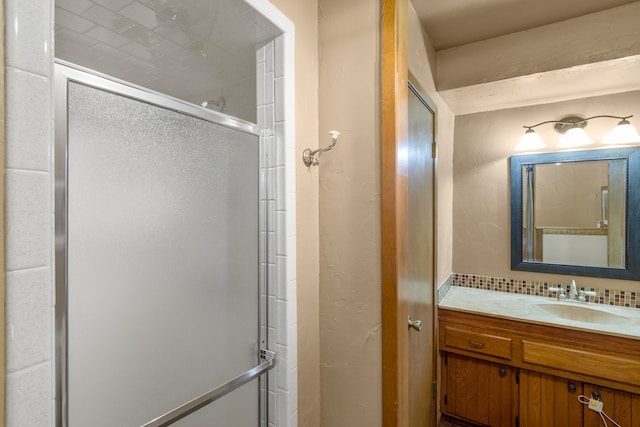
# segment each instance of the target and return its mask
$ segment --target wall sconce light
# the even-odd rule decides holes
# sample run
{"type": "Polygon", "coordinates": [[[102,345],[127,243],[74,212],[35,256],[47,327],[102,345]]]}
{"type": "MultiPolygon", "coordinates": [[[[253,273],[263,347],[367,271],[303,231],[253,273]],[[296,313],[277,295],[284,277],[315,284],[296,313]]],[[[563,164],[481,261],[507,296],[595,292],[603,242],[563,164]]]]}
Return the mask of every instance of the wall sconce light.
{"type": "Polygon", "coordinates": [[[574,148],[589,145],[595,142],[586,132],[584,128],[589,120],[600,118],[612,118],[621,120],[612,131],[604,137],[602,142],[605,144],[623,144],[640,142],[640,137],[636,129],[628,120],[632,115],[624,117],[608,115],[600,115],[587,118],[575,116],[569,116],[559,120],[546,121],[530,126],[523,126],[526,130],[519,143],[514,149],[516,151],[532,151],[546,147],[546,145],[532,128],[545,124],[554,123],[554,129],[563,135],[560,140],[557,146],[560,148],[574,148]]]}

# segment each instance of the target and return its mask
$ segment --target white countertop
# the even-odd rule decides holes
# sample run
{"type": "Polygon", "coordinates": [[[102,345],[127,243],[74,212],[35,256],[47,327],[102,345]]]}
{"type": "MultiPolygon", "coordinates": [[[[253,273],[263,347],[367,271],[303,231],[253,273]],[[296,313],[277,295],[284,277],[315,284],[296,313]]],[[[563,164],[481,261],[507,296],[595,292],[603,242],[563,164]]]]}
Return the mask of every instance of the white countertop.
{"type": "Polygon", "coordinates": [[[640,339],[640,309],[581,302],[570,302],[551,298],[493,291],[455,286],[453,285],[439,304],[440,308],[507,319],[518,320],[576,330],[590,331],[631,338],[640,339]]]}

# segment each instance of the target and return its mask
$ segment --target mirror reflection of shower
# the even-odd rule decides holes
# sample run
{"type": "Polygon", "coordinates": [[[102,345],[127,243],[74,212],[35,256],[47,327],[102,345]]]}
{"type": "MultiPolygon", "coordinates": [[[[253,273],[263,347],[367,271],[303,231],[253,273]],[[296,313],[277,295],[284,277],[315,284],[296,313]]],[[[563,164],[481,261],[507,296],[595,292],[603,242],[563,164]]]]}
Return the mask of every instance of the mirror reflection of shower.
{"type": "Polygon", "coordinates": [[[225,97],[221,97],[217,100],[206,100],[201,103],[202,107],[211,109],[218,112],[223,112],[225,105],[225,97]]]}

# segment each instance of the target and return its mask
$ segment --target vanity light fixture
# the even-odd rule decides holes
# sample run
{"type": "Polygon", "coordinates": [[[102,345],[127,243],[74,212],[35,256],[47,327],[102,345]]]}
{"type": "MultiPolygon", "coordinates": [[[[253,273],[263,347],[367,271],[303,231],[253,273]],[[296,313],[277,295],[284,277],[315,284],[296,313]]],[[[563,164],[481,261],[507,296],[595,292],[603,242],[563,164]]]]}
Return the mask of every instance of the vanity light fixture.
{"type": "Polygon", "coordinates": [[[569,116],[559,120],[546,121],[530,126],[523,126],[526,130],[519,143],[514,149],[516,151],[532,151],[546,147],[546,145],[532,128],[545,124],[554,123],[554,129],[563,135],[560,140],[557,146],[560,148],[574,148],[589,145],[595,142],[585,131],[584,128],[589,120],[600,118],[612,118],[621,120],[612,131],[604,137],[602,142],[605,144],[623,144],[640,142],[640,137],[636,129],[628,120],[632,115],[623,117],[619,116],[605,115],[598,115],[592,117],[584,118],[576,116],[569,116]]]}
{"type": "Polygon", "coordinates": [[[521,138],[519,144],[513,150],[520,151],[531,151],[540,149],[546,147],[546,144],[542,140],[538,134],[531,128],[527,128],[524,134],[521,138]]]}
{"type": "Polygon", "coordinates": [[[613,130],[603,138],[603,144],[624,144],[631,143],[640,142],[640,136],[637,131],[635,127],[628,121],[628,117],[623,118],[613,130]]]}
{"type": "Polygon", "coordinates": [[[595,142],[586,132],[583,128],[587,125],[587,119],[582,119],[581,117],[573,116],[562,118],[561,122],[554,125],[554,129],[563,135],[560,139],[557,148],[575,148],[592,144],[595,142]]]}

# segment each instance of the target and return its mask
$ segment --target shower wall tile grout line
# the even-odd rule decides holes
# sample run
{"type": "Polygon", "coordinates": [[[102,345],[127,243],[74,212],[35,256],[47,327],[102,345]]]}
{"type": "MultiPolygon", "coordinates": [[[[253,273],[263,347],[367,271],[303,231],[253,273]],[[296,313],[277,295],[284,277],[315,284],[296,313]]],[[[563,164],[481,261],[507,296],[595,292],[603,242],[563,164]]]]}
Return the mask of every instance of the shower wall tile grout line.
{"type": "Polygon", "coordinates": [[[28,372],[34,370],[35,370],[48,364],[52,361],[48,360],[42,360],[21,368],[14,371],[11,371],[7,370],[7,374],[13,374],[21,372],[28,372]]]}

